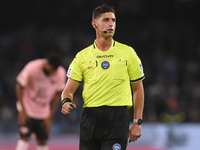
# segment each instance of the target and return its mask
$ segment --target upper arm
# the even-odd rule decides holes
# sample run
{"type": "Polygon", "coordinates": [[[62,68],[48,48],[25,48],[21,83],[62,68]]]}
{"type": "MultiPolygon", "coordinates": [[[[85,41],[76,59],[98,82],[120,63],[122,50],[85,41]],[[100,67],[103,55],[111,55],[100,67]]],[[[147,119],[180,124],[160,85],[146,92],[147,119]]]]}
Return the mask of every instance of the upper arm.
{"type": "Polygon", "coordinates": [[[70,78],[68,78],[66,85],[63,91],[61,97],[62,95],[62,99],[66,98],[70,98],[74,96],[73,95],[80,84],[79,82],[70,78]]]}
{"type": "Polygon", "coordinates": [[[18,92],[23,90],[23,86],[18,82],[16,82],[16,87],[15,85],[16,90],[17,94],[18,92]]]}
{"type": "Polygon", "coordinates": [[[25,87],[28,83],[31,77],[31,76],[34,72],[32,68],[33,68],[32,63],[29,62],[29,63],[25,65],[25,66],[19,73],[16,78],[16,80],[21,86],[25,87]]]}
{"type": "Polygon", "coordinates": [[[133,92],[138,91],[144,91],[143,87],[143,83],[142,80],[140,81],[131,83],[133,91],[133,92]]]}

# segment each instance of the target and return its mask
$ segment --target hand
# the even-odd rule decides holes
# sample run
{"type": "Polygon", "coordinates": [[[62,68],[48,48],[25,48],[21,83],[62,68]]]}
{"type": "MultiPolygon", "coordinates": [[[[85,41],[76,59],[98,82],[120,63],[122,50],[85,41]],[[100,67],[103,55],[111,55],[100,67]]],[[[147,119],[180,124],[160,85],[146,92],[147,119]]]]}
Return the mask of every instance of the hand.
{"type": "Polygon", "coordinates": [[[18,115],[18,121],[19,125],[25,125],[27,120],[29,119],[29,117],[25,111],[20,111],[18,115]]]}
{"type": "Polygon", "coordinates": [[[75,107],[76,109],[76,106],[73,102],[74,106],[72,108],[71,104],[70,106],[71,102],[67,102],[63,104],[65,105],[62,106],[62,108],[61,112],[66,115],[70,114],[70,111],[74,109],[75,107]]]}
{"type": "Polygon", "coordinates": [[[129,139],[129,143],[132,142],[136,141],[141,135],[142,134],[142,130],[141,125],[136,124],[138,123],[133,123],[129,130],[129,137],[128,135],[129,139]]]}

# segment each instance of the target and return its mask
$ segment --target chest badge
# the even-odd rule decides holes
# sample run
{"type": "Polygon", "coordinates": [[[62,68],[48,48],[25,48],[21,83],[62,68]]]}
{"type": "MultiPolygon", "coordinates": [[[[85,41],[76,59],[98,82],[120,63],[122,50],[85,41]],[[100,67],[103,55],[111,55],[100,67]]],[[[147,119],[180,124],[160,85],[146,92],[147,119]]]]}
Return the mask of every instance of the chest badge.
{"type": "Polygon", "coordinates": [[[101,67],[104,69],[108,69],[110,66],[109,62],[107,61],[105,61],[101,63],[101,67]]]}

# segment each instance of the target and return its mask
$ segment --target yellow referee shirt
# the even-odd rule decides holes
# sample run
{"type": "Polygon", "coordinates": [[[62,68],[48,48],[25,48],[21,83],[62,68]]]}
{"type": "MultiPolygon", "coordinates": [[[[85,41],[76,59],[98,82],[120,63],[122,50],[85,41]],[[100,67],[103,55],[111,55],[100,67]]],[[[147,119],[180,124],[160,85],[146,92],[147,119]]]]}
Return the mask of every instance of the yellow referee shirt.
{"type": "Polygon", "coordinates": [[[106,51],[102,51],[98,49],[95,43],[79,52],[74,59],[70,65],[68,71],[67,76],[72,79],[81,82],[83,79],[84,84],[82,96],[83,96],[84,103],[83,107],[88,107],[111,106],[127,106],[128,108],[132,106],[132,98],[130,82],[136,82],[144,79],[143,67],[141,61],[132,47],[120,43],[113,40],[111,47],[106,51]]]}

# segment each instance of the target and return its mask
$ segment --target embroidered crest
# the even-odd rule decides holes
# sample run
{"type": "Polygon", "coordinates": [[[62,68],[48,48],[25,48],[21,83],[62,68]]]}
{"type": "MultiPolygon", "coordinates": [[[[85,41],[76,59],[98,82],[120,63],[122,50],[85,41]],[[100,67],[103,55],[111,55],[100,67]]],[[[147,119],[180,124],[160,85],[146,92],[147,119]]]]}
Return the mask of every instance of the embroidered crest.
{"type": "Polygon", "coordinates": [[[101,66],[103,69],[107,69],[111,66],[110,65],[108,61],[103,61],[105,62],[102,62],[101,66]]]}
{"type": "Polygon", "coordinates": [[[113,146],[113,150],[121,150],[121,145],[117,143],[116,142],[113,146]]]}

